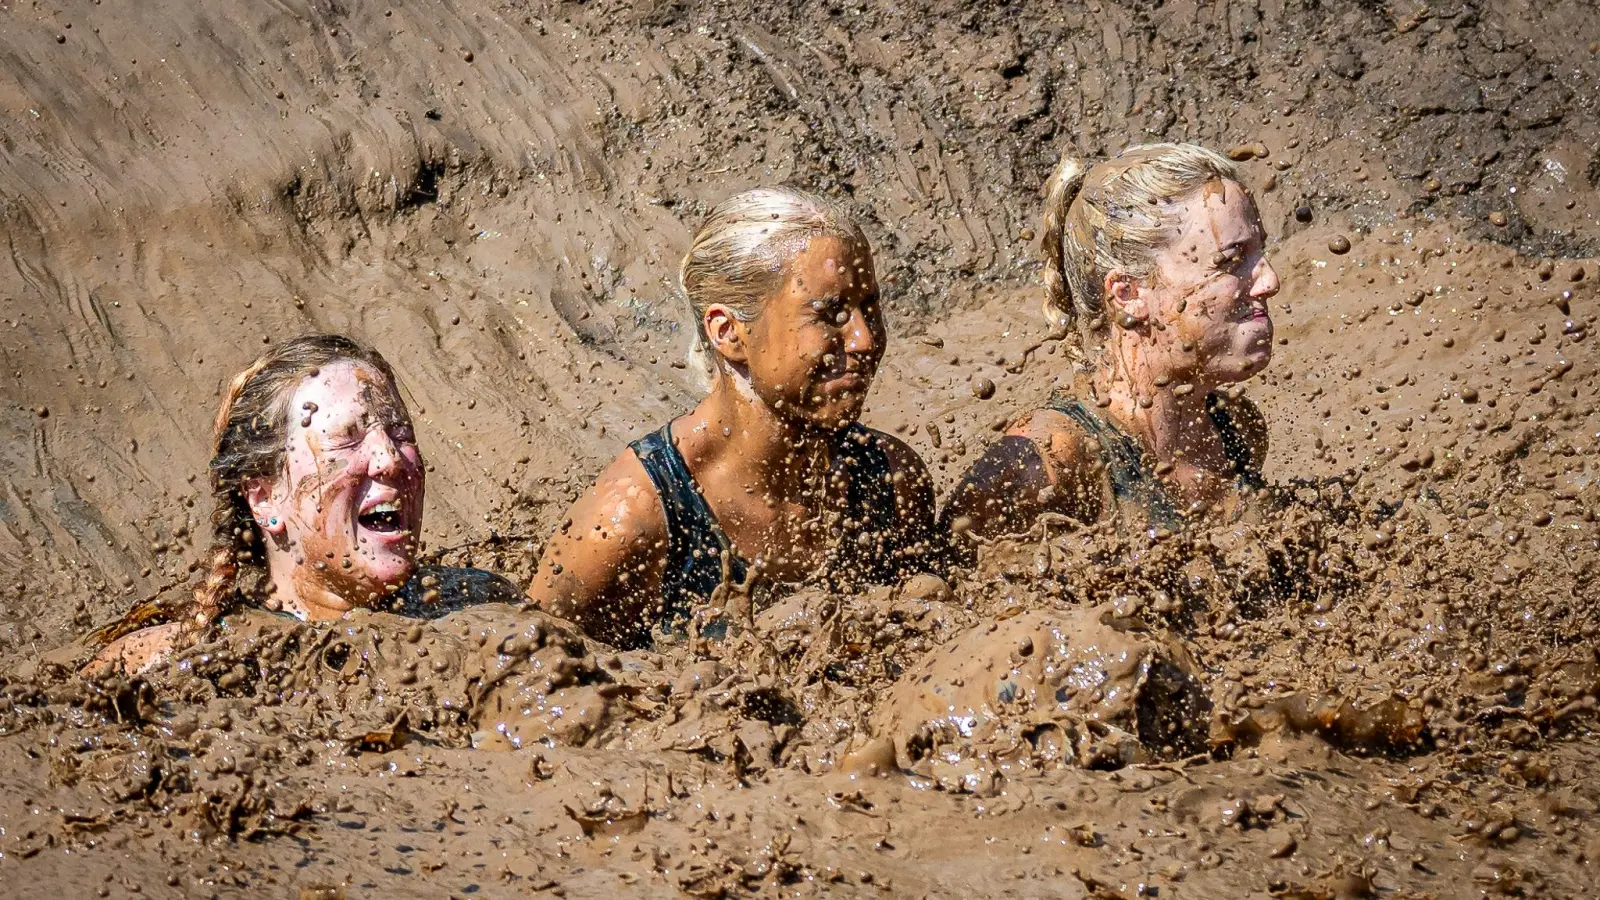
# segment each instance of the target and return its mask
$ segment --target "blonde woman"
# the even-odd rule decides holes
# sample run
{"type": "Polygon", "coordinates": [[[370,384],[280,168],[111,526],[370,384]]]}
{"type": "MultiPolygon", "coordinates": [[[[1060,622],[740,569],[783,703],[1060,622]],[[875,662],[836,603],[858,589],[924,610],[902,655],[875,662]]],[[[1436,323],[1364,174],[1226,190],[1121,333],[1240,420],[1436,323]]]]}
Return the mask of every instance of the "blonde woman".
{"type": "Polygon", "coordinates": [[[209,476],[214,498],[213,533],[207,576],[190,601],[171,605],[145,604],[88,638],[100,650],[89,670],[119,668],[134,674],[155,665],[213,627],[226,628],[231,615],[251,608],[308,621],[338,619],[357,607],[377,607],[416,617],[433,617],[474,602],[518,602],[517,590],[498,575],[471,568],[419,567],[415,559],[423,512],[425,470],[411,421],[392,368],[376,350],[340,334],[303,335],[277,344],[231,381],[216,419],[209,476]]]}
{"type": "Polygon", "coordinates": [[[681,265],[680,280],[697,332],[693,354],[710,375],[710,392],[693,410],[632,444],[578,501],[546,548],[529,593],[542,607],[621,647],[649,646],[657,629],[680,630],[694,603],[707,599],[723,579],[772,585],[884,583],[927,567],[932,541],[932,490],[925,466],[905,444],[857,423],[887,339],[870,247],[860,228],[836,204],[797,190],[770,188],[739,193],[712,208],[681,265]]]}
{"type": "Polygon", "coordinates": [[[1264,419],[1249,400],[1229,400],[1222,390],[1262,371],[1271,361],[1273,330],[1267,303],[1279,290],[1256,208],[1233,163],[1214,151],[1194,145],[1162,144],[1133,147],[1099,164],[1063,158],[1047,186],[1043,233],[1047,317],[1066,340],[1076,370],[1071,389],[1022,417],[977,461],[954,490],[942,518],[953,527],[983,536],[1026,530],[1042,512],[1060,513],[1087,523],[1115,514],[1142,526],[1175,529],[1199,515],[1232,510],[1242,493],[1259,486],[1267,442],[1264,419]]]}

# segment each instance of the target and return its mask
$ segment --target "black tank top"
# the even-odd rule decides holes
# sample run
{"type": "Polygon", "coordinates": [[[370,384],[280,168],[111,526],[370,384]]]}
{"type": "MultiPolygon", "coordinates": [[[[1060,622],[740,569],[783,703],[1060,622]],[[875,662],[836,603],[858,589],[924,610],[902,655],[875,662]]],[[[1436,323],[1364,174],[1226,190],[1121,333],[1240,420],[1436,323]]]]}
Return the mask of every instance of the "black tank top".
{"type": "MultiPolygon", "coordinates": [[[[658,624],[670,630],[682,629],[694,603],[706,600],[722,580],[722,553],[729,552],[729,577],[742,582],[748,571],[748,563],[734,552],[671,437],[670,424],[630,444],[660,496],[668,531],[667,562],[661,585],[662,606],[653,619],[640,624],[626,644],[634,647],[651,645],[651,627],[658,624]]],[[[830,571],[819,572],[820,580],[833,590],[855,583],[881,583],[901,574],[904,552],[900,546],[901,529],[888,458],[868,429],[856,422],[836,435],[836,450],[847,477],[844,535],[830,571]]]]}
{"type": "MultiPolygon", "coordinates": [[[[1181,528],[1186,520],[1151,469],[1145,465],[1141,446],[1132,436],[1097,415],[1080,401],[1057,395],[1051,398],[1049,407],[1069,417],[1100,445],[1115,500],[1145,511],[1150,525],[1171,530],[1181,528]]],[[[1253,460],[1249,444],[1239,432],[1221,399],[1214,393],[1207,396],[1206,409],[1222,441],[1224,451],[1235,472],[1236,482],[1240,487],[1255,490],[1264,487],[1259,465],[1253,460]]]]}

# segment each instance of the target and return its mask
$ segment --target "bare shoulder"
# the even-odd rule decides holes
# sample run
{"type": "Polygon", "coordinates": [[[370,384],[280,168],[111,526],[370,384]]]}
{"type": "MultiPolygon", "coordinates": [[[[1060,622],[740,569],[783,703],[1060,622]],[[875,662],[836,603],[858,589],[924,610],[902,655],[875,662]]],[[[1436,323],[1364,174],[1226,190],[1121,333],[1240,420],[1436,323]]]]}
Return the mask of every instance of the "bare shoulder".
{"type": "Polygon", "coordinates": [[[661,498],[643,464],[631,448],[614,459],[572,506],[547,543],[538,570],[528,591],[530,598],[555,614],[580,617],[618,589],[619,572],[636,570],[642,565],[666,560],[667,522],[661,498]]]}
{"type": "Polygon", "coordinates": [[[658,490],[636,453],[630,448],[614,459],[573,506],[568,517],[570,531],[584,537],[606,533],[614,536],[632,538],[664,536],[666,531],[666,519],[658,490]],[[580,533],[579,525],[586,526],[580,533]]]}
{"type": "Polygon", "coordinates": [[[84,675],[94,675],[109,671],[120,671],[129,675],[139,674],[165,661],[177,649],[182,633],[182,623],[167,623],[142,629],[117,639],[101,649],[82,671],[84,675]]]}
{"type": "Polygon", "coordinates": [[[1024,415],[1007,430],[1007,435],[1026,438],[1034,445],[1045,465],[1052,482],[1082,471],[1099,458],[1099,447],[1079,422],[1058,410],[1046,407],[1034,410],[1024,415]]]}

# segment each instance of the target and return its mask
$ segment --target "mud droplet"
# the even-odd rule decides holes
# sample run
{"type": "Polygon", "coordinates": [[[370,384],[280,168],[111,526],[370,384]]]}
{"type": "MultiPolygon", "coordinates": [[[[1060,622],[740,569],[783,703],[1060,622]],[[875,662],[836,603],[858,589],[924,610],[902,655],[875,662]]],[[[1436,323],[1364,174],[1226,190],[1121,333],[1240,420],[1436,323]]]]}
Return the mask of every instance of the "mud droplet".
{"type": "Polygon", "coordinates": [[[981,400],[987,400],[993,397],[996,391],[996,385],[991,379],[984,377],[974,381],[972,385],[972,391],[974,396],[981,400]]]}
{"type": "Polygon", "coordinates": [[[1259,158],[1264,158],[1269,155],[1269,151],[1265,144],[1258,142],[1253,142],[1234,146],[1227,151],[1227,155],[1231,160],[1241,162],[1259,158]]]}
{"type": "Polygon", "coordinates": [[[1505,227],[1508,223],[1509,219],[1505,212],[1497,210],[1490,213],[1488,218],[1491,223],[1497,227],[1505,227]]]}
{"type": "Polygon", "coordinates": [[[1352,246],[1350,240],[1345,235],[1336,235],[1328,241],[1328,248],[1333,254],[1342,255],[1349,252],[1352,246]]]}
{"type": "Polygon", "coordinates": [[[1308,223],[1312,221],[1313,215],[1312,209],[1307,205],[1300,205],[1295,208],[1294,215],[1297,221],[1301,223],[1308,223]]]}

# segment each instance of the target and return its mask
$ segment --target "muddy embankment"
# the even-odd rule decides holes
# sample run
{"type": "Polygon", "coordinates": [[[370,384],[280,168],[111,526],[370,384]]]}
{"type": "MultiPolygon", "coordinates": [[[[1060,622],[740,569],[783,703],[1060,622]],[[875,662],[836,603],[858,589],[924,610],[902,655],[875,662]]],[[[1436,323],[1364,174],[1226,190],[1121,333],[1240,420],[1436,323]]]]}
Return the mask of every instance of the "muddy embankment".
{"type": "Polygon", "coordinates": [[[1585,3],[1293,4],[797,4],[748,9],[710,4],[82,4],[15,6],[0,13],[0,201],[11,264],[0,268],[0,567],[2,571],[0,873],[38,895],[279,896],[328,885],[327,896],[780,892],[902,895],[1139,896],[1581,895],[1594,880],[1596,571],[1595,358],[1599,26],[1585,3]],[[531,612],[496,607],[420,628],[372,615],[341,629],[279,628],[198,649],[190,666],[141,681],[83,684],[34,658],[185,577],[203,549],[209,504],[199,480],[219,384],[274,338],[310,329],[346,330],[377,343],[406,380],[431,467],[428,541],[439,552],[524,576],[550,522],[608,457],[694,400],[671,271],[705,205],[751,184],[782,181],[848,196],[867,220],[890,297],[892,344],[867,418],[908,438],[947,486],[1007,416],[1043,398],[1066,369],[1039,340],[1034,239],[1038,187],[1061,148],[1097,153],[1158,138],[1244,149],[1282,278],[1276,364],[1249,389],[1272,425],[1269,477],[1291,487],[1254,521],[1194,537],[1148,541],[1059,525],[989,551],[951,590],[921,582],[867,597],[796,597],[730,646],[619,655],[531,612]]]}

